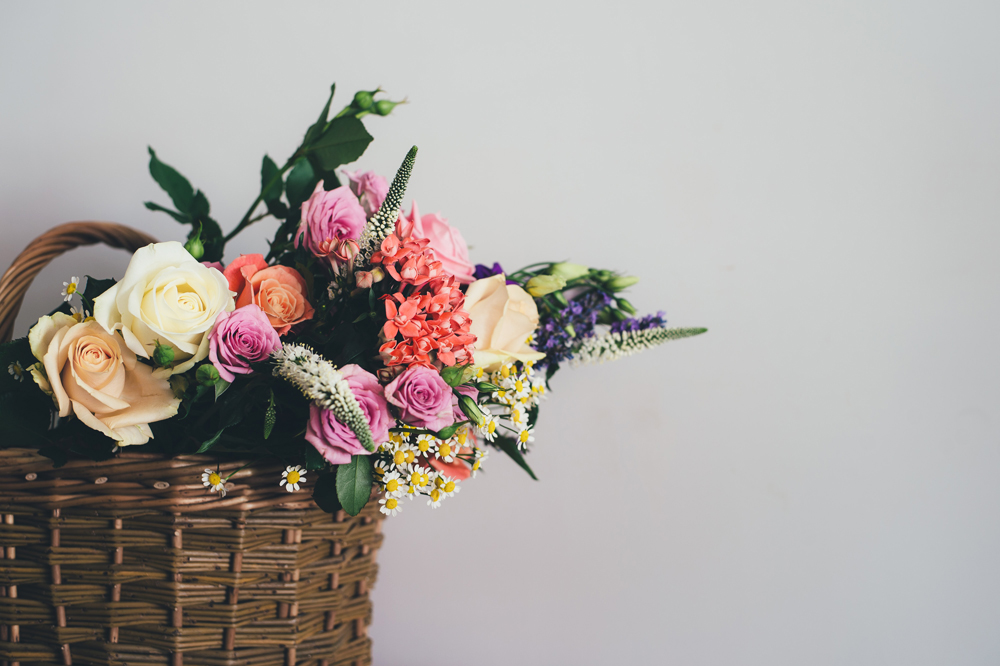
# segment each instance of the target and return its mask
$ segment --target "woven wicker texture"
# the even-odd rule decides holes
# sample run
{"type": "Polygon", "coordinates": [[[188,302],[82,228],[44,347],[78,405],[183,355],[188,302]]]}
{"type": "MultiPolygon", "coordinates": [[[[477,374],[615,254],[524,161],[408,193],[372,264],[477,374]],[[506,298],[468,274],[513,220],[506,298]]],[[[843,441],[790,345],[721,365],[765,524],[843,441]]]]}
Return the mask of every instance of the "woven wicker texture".
{"type": "Polygon", "coordinates": [[[0,450],[0,539],[4,557],[0,562],[0,659],[9,664],[160,664],[209,666],[319,664],[323,666],[371,663],[370,643],[365,634],[372,614],[368,592],[376,577],[375,555],[381,542],[379,505],[371,501],[358,517],[327,514],[314,505],[306,491],[290,494],[278,486],[281,468],[234,461],[220,465],[223,477],[234,471],[225,500],[205,491],[200,474],[216,462],[208,456],[167,457],[129,452],[104,462],[73,461],[55,470],[48,459],[26,449],[0,450]]]}
{"type": "MultiPolygon", "coordinates": [[[[217,467],[224,478],[231,473],[225,498],[209,493],[200,481],[203,470],[218,466],[217,459],[203,455],[169,458],[132,448],[105,462],[72,461],[59,469],[30,449],[0,449],[0,666],[65,664],[150,664],[177,666],[285,666],[300,664],[358,666],[371,663],[371,646],[365,632],[372,613],[368,592],[375,579],[382,515],[373,501],[356,517],[326,514],[313,503],[308,490],[290,494],[278,485],[282,467],[228,460],[217,467]]],[[[141,232],[112,223],[78,222],[55,227],[38,238],[16,260],[0,281],[0,341],[9,340],[20,304],[35,275],[55,257],[72,248],[99,242],[132,251],[155,240],[141,232]]]]}
{"type": "Polygon", "coordinates": [[[71,222],[54,227],[37,238],[18,256],[0,280],[0,342],[11,341],[14,323],[24,297],[34,277],[54,258],[76,247],[100,243],[132,252],[139,248],[156,241],[147,234],[123,225],[105,222],[71,222]]]}

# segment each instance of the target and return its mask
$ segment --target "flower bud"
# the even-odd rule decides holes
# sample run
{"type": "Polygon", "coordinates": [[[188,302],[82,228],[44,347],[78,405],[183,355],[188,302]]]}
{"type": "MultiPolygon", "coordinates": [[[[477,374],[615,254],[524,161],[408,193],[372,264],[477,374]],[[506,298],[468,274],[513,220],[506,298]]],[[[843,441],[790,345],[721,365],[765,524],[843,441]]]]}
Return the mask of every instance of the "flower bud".
{"type": "Polygon", "coordinates": [[[388,116],[396,106],[403,102],[394,102],[387,100],[380,100],[375,103],[372,112],[380,116],[388,116]]]}
{"type": "Polygon", "coordinates": [[[355,241],[350,239],[339,241],[333,250],[333,254],[340,260],[346,262],[353,260],[356,257],[360,250],[359,244],[355,241]]]}
{"type": "Polygon", "coordinates": [[[526,288],[530,295],[534,297],[540,297],[553,292],[563,289],[566,285],[566,280],[560,276],[550,275],[536,275],[527,281],[526,288]]]}
{"type": "Polygon", "coordinates": [[[567,299],[561,290],[556,292],[553,292],[552,296],[554,300],[562,306],[566,308],[569,304],[567,299]]]}
{"type": "Polygon", "coordinates": [[[372,91],[358,91],[355,95],[352,102],[353,107],[360,110],[369,111],[374,102],[373,98],[374,92],[372,91]]]}
{"type": "Polygon", "coordinates": [[[485,417],[479,408],[475,400],[465,394],[459,396],[459,406],[464,414],[475,424],[481,426],[485,423],[485,417]]]}
{"type": "Polygon", "coordinates": [[[176,398],[182,398],[186,392],[189,386],[189,380],[182,374],[177,374],[170,377],[169,382],[176,398]]]}
{"type": "Polygon", "coordinates": [[[184,247],[196,260],[200,260],[204,254],[204,246],[200,238],[200,233],[193,237],[189,238],[184,247]]]}
{"type": "Polygon", "coordinates": [[[355,280],[357,288],[365,289],[370,288],[374,282],[372,273],[368,271],[355,271],[355,280]]]}
{"type": "Polygon", "coordinates": [[[205,363],[199,367],[196,373],[196,380],[201,384],[207,386],[215,385],[221,379],[218,371],[211,363],[205,363]]]}
{"type": "Polygon", "coordinates": [[[372,268],[371,275],[372,273],[373,282],[376,283],[381,282],[385,277],[385,271],[381,267],[377,266],[372,268]]]}
{"type": "Polygon", "coordinates": [[[614,278],[615,274],[611,271],[603,269],[591,269],[589,272],[592,277],[596,280],[600,282],[606,282],[614,278]]]}
{"type": "Polygon", "coordinates": [[[635,284],[639,281],[639,278],[635,276],[617,276],[607,282],[606,286],[613,292],[621,291],[635,284]]]}
{"type": "Polygon", "coordinates": [[[551,275],[560,277],[567,281],[582,277],[588,274],[589,270],[586,266],[568,262],[561,262],[553,265],[548,271],[551,275]]]}
{"type": "Polygon", "coordinates": [[[617,305],[619,309],[625,312],[631,316],[638,314],[636,308],[627,300],[623,298],[619,298],[617,301],[617,305]]]}
{"type": "Polygon", "coordinates": [[[172,365],[174,361],[174,349],[171,347],[166,345],[162,345],[158,339],[154,341],[155,347],[152,357],[155,364],[160,367],[166,367],[172,365]]]}

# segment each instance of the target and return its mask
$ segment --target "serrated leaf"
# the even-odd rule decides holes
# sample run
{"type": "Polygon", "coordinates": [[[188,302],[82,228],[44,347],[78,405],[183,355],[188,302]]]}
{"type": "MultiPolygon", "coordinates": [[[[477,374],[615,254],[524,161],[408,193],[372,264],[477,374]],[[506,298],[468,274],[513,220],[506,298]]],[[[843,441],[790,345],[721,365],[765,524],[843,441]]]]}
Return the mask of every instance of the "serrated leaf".
{"type": "Polygon", "coordinates": [[[333,473],[319,474],[313,489],[313,499],[320,508],[328,513],[335,513],[343,508],[338,497],[338,474],[333,473]]]}
{"type": "Polygon", "coordinates": [[[304,157],[297,159],[287,177],[285,188],[289,206],[293,209],[298,209],[311,195],[319,180],[309,160],[304,157]]]}
{"type": "Polygon", "coordinates": [[[369,456],[353,455],[350,463],[338,466],[336,477],[336,495],[342,507],[348,514],[353,516],[357,515],[369,500],[372,489],[372,464],[369,456]]]}
{"type": "Polygon", "coordinates": [[[515,441],[508,437],[499,436],[494,443],[494,445],[509,456],[516,463],[530,475],[532,479],[537,481],[538,479],[525,460],[515,441]]]}
{"type": "Polygon", "coordinates": [[[150,158],[149,168],[151,176],[170,197],[178,211],[185,213],[190,213],[195,193],[188,180],[172,167],[160,161],[152,148],[148,147],[150,158]]]}
{"type": "Polygon", "coordinates": [[[310,152],[322,170],[332,172],[339,166],[353,162],[359,158],[373,139],[360,120],[352,116],[343,116],[332,121],[327,129],[323,134],[312,146],[310,152]]]}

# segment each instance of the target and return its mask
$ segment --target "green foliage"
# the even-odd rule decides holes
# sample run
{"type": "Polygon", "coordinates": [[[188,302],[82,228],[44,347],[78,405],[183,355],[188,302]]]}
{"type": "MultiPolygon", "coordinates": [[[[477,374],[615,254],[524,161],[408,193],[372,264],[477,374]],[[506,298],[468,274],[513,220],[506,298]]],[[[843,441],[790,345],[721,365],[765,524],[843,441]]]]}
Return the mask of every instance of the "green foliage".
{"type": "Polygon", "coordinates": [[[321,473],[318,477],[313,488],[313,499],[320,508],[329,513],[334,513],[343,508],[338,497],[339,485],[339,467],[337,473],[321,473]]]}
{"type": "Polygon", "coordinates": [[[97,279],[87,275],[86,278],[86,287],[80,294],[84,309],[91,313],[94,311],[94,300],[116,284],[116,279],[97,279]]]}
{"type": "Polygon", "coordinates": [[[372,463],[370,456],[353,455],[350,463],[338,466],[336,476],[336,494],[341,506],[348,514],[353,516],[357,515],[369,500],[373,486],[372,463]]]}
{"type": "Polygon", "coordinates": [[[478,407],[475,400],[469,396],[464,394],[458,396],[459,407],[466,416],[474,423],[481,426],[485,423],[485,417],[478,407]]]}
{"type": "Polygon", "coordinates": [[[194,190],[189,181],[175,169],[159,160],[154,150],[149,146],[150,161],[149,166],[150,174],[171,199],[176,210],[171,210],[153,202],[145,202],[146,209],[166,213],[182,224],[188,224],[192,227],[187,240],[200,240],[204,253],[201,258],[206,261],[220,261],[223,256],[225,242],[219,224],[209,216],[210,208],[207,198],[200,190],[194,190]]]}
{"type": "Polygon", "coordinates": [[[290,209],[298,211],[302,203],[310,197],[319,179],[307,157],[301,157],[295,161],[286,181],[285,190],[290,209]]]}
{"type": "Polygon", "coordinates": [[[531,478],[537,481],[537,477],[525,460],[514,439],[506,436],[498,436],[494,443],[496,447],[505,453],[516,463],[529,474],[531,478]]]}
{"type": "Polygon", "coordinates": [[[265,412],[263,436],[265,440],[269,438],[276,422],[275,394],[271,389],[268,405],[265,412]]]}
{"type": "Polygon", "coordinates": [[[309,157],[315,168],[321,171],[332,172],[339,166],[352,162],[359,158],[373,139],[360,120],[352,116],[344,116],[333,120],[325,131],[308,150],[309,157]]]}
{"type": "Polygon", "coordinates": [[[280,200],[285,187],[282,178],[282,172],[270,157],[264,155],[261,171],[261,196],[270,214],[280,219],[285,218],[288,212],[288,208],[280,200]]]}

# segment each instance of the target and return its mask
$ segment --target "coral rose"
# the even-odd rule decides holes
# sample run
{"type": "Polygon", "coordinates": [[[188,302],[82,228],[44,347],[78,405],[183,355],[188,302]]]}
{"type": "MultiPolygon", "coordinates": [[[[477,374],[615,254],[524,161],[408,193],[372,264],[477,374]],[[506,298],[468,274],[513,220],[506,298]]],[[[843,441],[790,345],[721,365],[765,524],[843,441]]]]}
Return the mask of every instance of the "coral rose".
{"type": "Polygon", "coordinates": [[[445,219],[436,214],[420,215],[415,201],[408,217],[401,213],[397,223],[397,232],[402,239],[410,236],[429,240],[429,246],[434,252],[435,256],[441,263],[445,271],[454,276],[465,285],[474,281],[474,265],[469,261],[468,246],[458,229],[450,226],[445,219]]]}
{"type": "Polygon", "coordinates": [[[83,424],[112,438],[121,446],[145,443],[153,436],[148,423],[170,418],[177,413],[180,400],[175,397],[168,380],[154,376],[152,368],[137,361],[136,354],[127,347],[120,336],[105,331],[97,321],[78,323],[73,316],[58,313],[42,317],[29,333],[29,342],[32,353],[41,363],[45,373],[31,373],[42,388],[51,394],[61,417],[68,417],[72,411],[83,424]]]}
{"type": "Polygon", "coordinates": [[[475,281],[467,289],[464,306],[471,320],[470,333],[476,335],[475,361],[477,365],[489,371],[495,371],[504,362],[512,359],[523,362],[540,360],[546,355],[531,348],[526,342],[538,326],[539,316],[534,299],[518,285],[507,285],[504,274],[499,274],[475,281]]]}
{"type": "Polygon", "coordinates": [[[163,242],[142,247],[134,253],[122,280],[94,300],[94,317],[108,333],[120,330],[126,345],[138,356],[149,359],[158,344],[171,347],[174,353],[174,365],[153,371],[158,376],[185,372],[208,355],[208,335],[219,313],[234,310],[234,301],[223,273],[198,263],[180,242],[163,242]]]}
{"type": "Polygon", "coordinates": [[[314,309],[307,299],[307,286],[303,277],[294,269],[284,266],[268,266],[262,255],[258,254],[240,255],[226,268],[225,275],[229,283],[229,288],[236,293],[236,309],[251,304],[259,306],[279,335],[285,335],[294,325],[310,319],[314,316],[314,309]]]}

